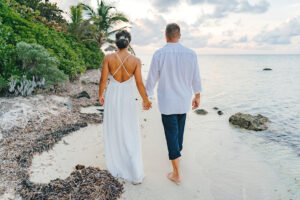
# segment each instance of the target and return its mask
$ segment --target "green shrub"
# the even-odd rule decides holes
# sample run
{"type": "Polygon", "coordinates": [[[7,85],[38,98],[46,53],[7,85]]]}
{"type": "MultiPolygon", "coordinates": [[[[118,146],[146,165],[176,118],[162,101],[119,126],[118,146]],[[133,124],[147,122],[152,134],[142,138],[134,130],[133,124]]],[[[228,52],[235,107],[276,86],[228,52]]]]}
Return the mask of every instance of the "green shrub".
{"type": "Polygon", "coordinates": [[[8,84],[6,80],[1,76],[0,77],[0,93],[4,88],[5,90],[8,86],[8,84]]]}
{"type": "Polygon", "coordinates": [[[82,52],[87,68],[88,69],[97,69],[101,67],[102,63],[102,61],[105,55],[104,54],[101,50],[99,53],[99,48],[97,44],[98,43],[92,42],[88,43],[86,43],[85,46],[87,48],[81,48],[82,52]],[[91,51],[87,51],[84,49],[88,48],[91,51]]]}
{"type": "Polygon", "coordinates": [[[30,44],[23,42],[17,43],[16,50],[17,58],[21,63],[20,67],[20,71],[26,71],[28,77],[35,77],[36,80],[41,80],[44,78],[46,82],[46,86],[54,85],[62,82],[67,80],[69,78],[64,73],[57,68],[59,61],[55,57],[51,57],[49,53],[45,49],[43,46],[36,44],[30,44]]]}
{"type": "Polygon", "coordinates": [[[19,67],[21,65],[20,60],[17,59],[17,54],[15,48],[18,43],[23,41],[27,43],[35,43],[41,45],[49,52],[51,56],[56,58],[59,62],[58,68],[68,75],[71,80],[75,78],[86,70],[86,68],[98,68],[101,64],[103,57],[103,53],[99,48],[95,48],[94,45],[85,45],[78,42],[72,35],[62,32],[58,32],[52,28],[50,28],[40,22],[34,21],[30,21],[20,14],[12,7],[8,7],[4,1],[0,0],[0,71],[3,78],[7,80],[13,75],[17,76],[20,78],[24,75],[28,75],[26,71],[21,71],[19,67]]]}

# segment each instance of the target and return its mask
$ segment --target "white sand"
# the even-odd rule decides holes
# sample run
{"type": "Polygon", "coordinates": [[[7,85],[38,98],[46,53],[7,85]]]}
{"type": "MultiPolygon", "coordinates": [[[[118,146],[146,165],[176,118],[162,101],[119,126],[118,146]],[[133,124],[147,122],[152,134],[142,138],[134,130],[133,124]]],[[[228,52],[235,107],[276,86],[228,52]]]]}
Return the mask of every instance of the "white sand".
{"type": "MultiPolygon", "coordinates": [[[[142,185],[135,186],[129,183],[125,183],[125,192],[120,199],[135,200],[158,200],[156,199],[165,200],[182,200],[201,199],[208,200],[212,199],[229,200],[241,200],[288,199],[287,189],[268,165],[262,159],[258,154],[247,146],[233,133],[232,129],[228,124],[227,117],[211,113],[205,116],[198,116],[193,113],[189,113],[186,126],[182,162],[183,183],[179,186],[175,185],[166,178],[166,174],[170,171],[171,167],[167,154],[167,149],[159,112],[156,105],[151,111],[140,111],[140,123],[142,135],[143,157],[146,177],[142,185]]],[[[76,164],[99,167],[101,169],[106,169],[105,165],[102,132],[102,125],[90,125],[66,137],[60,142],[54,146],[53,150],[34,156],[32,167],[30,169],[32,181],[46,183],[55,178],[67,178],[74,168],[76,164]]],[[[97,112],[95,107],[82,109],[82,112],[97,112]]]]}

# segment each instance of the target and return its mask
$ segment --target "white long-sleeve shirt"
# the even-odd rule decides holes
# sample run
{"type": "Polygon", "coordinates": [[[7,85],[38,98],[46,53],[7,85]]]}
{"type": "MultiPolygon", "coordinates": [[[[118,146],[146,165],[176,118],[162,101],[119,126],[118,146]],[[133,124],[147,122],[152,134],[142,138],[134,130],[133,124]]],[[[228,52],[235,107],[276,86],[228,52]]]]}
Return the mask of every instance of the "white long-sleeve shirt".
{"type": "Polygon", "coordinates": [[[162,114],[170,115],[171,114],[183,114],[189,112],[191,108],[191,101],[193,93],[196,94],[200,93],[202,89],[199,69],[197,57],[196,53],[192,50],[183,46],[179,43],[167,43],[164,47],[156,51],[153,56],[148,77],[146,83],[146,87],[147,95],[150,96],[154,95],[154,89],[158,80],[158,86],[157,90],[158,100],[159,109],[162,114]]]}

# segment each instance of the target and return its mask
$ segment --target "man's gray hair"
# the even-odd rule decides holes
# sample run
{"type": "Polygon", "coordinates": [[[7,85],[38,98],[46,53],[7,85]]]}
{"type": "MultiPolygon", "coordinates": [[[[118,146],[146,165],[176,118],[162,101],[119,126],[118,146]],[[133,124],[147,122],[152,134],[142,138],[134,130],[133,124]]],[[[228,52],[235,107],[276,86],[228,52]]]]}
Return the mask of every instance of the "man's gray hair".
{"type": "Polygon", "coordinates": [[[172,39],[176,37],[180,34],[180,28],[178,24],[174,23],[169,23],[171,24],[167,24],[166,28],[165,33],[166,34],[168,38],[172,39]]]}

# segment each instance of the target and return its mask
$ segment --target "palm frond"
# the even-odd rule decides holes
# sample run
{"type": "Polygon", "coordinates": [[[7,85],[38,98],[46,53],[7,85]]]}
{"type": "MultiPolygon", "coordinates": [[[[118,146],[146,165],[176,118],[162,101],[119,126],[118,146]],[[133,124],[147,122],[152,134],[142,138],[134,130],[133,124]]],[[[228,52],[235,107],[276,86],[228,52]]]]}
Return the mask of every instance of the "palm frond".
{"type": "Polygon", "coordinates": [[[122,30],[124,30],[128,28],[128,26],[123,26],[123,27],[116,29],[107,33],[107,36],[109,36],[118,32],[122,30]]]}
{"type": "Polygon", "coordinates": [[[122,13],[118,12],[120,13],[116,13],[111,16],[109,20],[110,23],[127,22],[129,22],[129,20],[127,16],[122,13]]]}
{"type": "Polygon", "coordinates": [[[96,15],[96,14],[92,7],[90,7],[90,6],[83,3],[78,4],[81,5],[83,10],[87,11],[87,14],[91,17],[95,17],[96,15]]]}
{"type": "Polygon", "coordinates": [[[75,6],[71,6],[70,10],[71,12],[70,18],[71,18],[73,24],[80,24],[78,23],[82,22],[83,17],[82,14],[82,7],[79,5],[75,6]]]}
{"type": "Polygon", "coordinates": [[[135,56],[136,54],[134,50],[131,45],[129,45],[128,50],[129,52],[135,56]]]}

